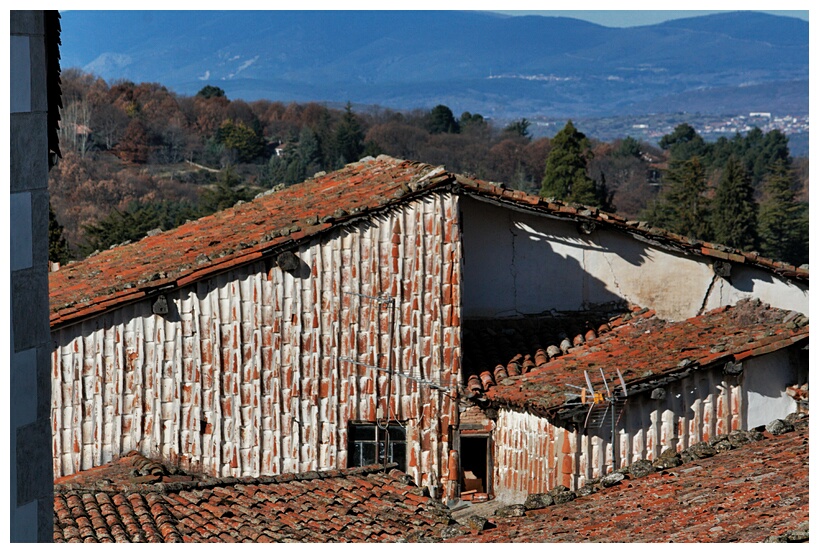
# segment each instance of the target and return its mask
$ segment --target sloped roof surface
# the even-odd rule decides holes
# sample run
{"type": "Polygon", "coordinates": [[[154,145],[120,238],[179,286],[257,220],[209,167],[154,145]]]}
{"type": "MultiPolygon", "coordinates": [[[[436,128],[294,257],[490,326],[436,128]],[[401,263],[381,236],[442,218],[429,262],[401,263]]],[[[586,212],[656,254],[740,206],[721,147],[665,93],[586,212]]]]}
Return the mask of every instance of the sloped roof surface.
{"type": "Polygon", "coordinates": [[[615,319],[599,328],[600,334],[592,333],[574,340],[571,348],[562,350],[554,346],[550,349],[555,355],[549,355],[543,349],[513,358],[506,366],[486,367],[478,378],[471,377],[466,387],[476,393],[485,392],[486,397],[497,404],[518,406],[543,414],[564,407],[568,392],[577,392],[571,386],[586,386],[584,371],[589,371],[593,379],[602,382],[599,372],[601,368],[610,381],[618,368],[630,389],[635,385],[718,363],[739,362],[746,358],[766,354],[808,339],[809,329],[807,318],[800,314],[771,307],[756,300],[742,300],[734,306],[726,306],[680,322],[667,322],[657,317],[652,310],[641,309],[615,319]]]}
{"type": "MultiPolygon", "coordinates": [[[[621,315],[629,313],[630,309],[624,306],[612,306],[608,309],[602,309],[530,315],[523,315],[507,318],[463,318],[461,324],[463,333],[462,342],[463,357],[462,366],[465,370],[465,375],[473,374],[477,375],[486,370],[492,371],[497,364],[501,364],[505,367],[510,360],[522,352],[536,351],[541,348],[545,350],[550,345],[558,346],[565,338],[571,343],[587,336],[597,336],[598,331],[604,332],[610,330],[610,321],[622,321],[621,315]]],[[[534,361],[533,356],[527,353],[524,357],[534,361]]],[[[519,364],[523,364],[524,360],[519,359],[519,364]]]]}
{"type": "Polygon", "coordinates": [[[54,542],[90,543],[105,542],[364,542],[416,540],[422,537],[437,537],[450,521],[448,510],[440,503],[422,495],[422,489],[415,487],[407,476],[394,469],[386,473],[380,466],[253,478],[227,479],[197,478],[175,473],[159,463],[133,452],[112,463],[55,481],[54,504],[54,542]]]}
{"type": "Polygon", "coordinates": [[[807,280],[809,271],[721,246],[693,240],[591,208],[541,198],[495,184],[447,173],[443,167],[379,156],[351,164],[342,169],[258,198],[139,241],[106,250],[81,261],[67,265],[50,274],[50,324],[57,325],[97,313],[114,306],[136,300],[163,287],[183,286],[235,266],[251,262],[272,251],[287,249],[337,226],[408,201],[426,192],[450,188],[458,192],[556,217],[589,223],[629,233],[658,246],[685,253],[707,256],[736,263],[752,264],[791,278],[807,280]]]}
{"type": "Polygon", "coordinates": [[[294,244],[352,218],[394,203],[431,182],[417,183],[434,168],[422,164],[406,162],[401,163],[389,159],[351,165],[341,170],[238,205],[133,243],[111,248],[79,262],[67,265],[50,274],[51,324],[101,311],[110,306],[137,299],[162,286],[187,284],[234,266],[258,260],[265,251],[294,244]]]}
{"type": "Polygon", "coordinates": [[[478,534],[468,533],[446,541],[465,542],[645,542],[658,543],[681,542],[727,542],[803,541],[806,537],[809,517],[809,425],[806,419],[794,424],[795,431],[755,441],[710,457],[699,459],[637,478],[629,475],[618,484],[568,502],[526,512],[525,516],[512,518],[490,517],[489,522],[496,526],[478,534]]]}

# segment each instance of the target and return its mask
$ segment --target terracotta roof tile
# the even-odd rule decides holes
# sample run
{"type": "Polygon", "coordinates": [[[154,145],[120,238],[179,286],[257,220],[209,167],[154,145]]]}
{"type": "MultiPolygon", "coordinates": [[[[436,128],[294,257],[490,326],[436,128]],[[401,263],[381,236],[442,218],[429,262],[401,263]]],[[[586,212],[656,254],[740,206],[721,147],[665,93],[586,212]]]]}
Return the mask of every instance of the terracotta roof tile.
{"type": "Polygon", "coordinates": [[[598,311],[572,312],[546,316],[528,316],[504,319],[464,319],[462,323],[463,333],[463,365],[466,375],[480,375],[483,371],[492,370],[498,365],[507,366],[516,355],[520,355],[518,362],[522,371],[528,352],[530,362],[535,365],[548,358],[545,348],[552,344],[557,345],[566,337],[574,337],[606,324],[616,314],[622,313],[623,310],[612,309],[598,311]]]}
{"type": "Polygon", "coordinates": [[[147,237],[137,242],[109,249],[76,263],[69,264],[50,274],[51,324],[93,313],[112,305],[137,299],[146,293],[168,285],[182,285],[237,265],[253,261],[268,251],[288,247],[300,240],[314,236],[334,226],[402,201],[423,189],[445,186],[453,177],[433,166],[381,157],[377,160],[352,164],[341,170],[286,189],[280,193],[269,194],[186,224],[170,231],[147,237]]]}
{"type": "Polygon", "coordinates": [[[620,483],[561,504],[526,511],[525,516],[513,518],[489,517],[489,527],[478,534],[467,533],[444,541],[465,542],[647,542],[654,543],[807,541],[809,516],[809,424],[806,418],[794,423],[795,431],[778,435],[762,434],[760,439],[706,458],[693,460],[673,468],[661,470],[639,477],[626,473],[620,483]]]}
{"type": "MultiPolygon", "coordinates": [[[[601,368],[609,379],[619,368],[630,390],[642,383],[719,362],[740,361],[748,357],[763,355],[808,339],[809,329],[807,317],[772,307],[755,300],[742,300],[734,306],[726,306],[680,322],[667,322],[658,318],[654,311],[642,309],[611,320],[607,325],[613,329],[558,354],[555,348],[548,362],[542,363],[518,376],[510,376],[501,363],[493,373],[488,370],[494,359],[487,359],[484,365],[477,365],[473,355],[469,372],[481,372],[480,383],[487,398],[497,404],[518,406],[543,414],[547,412],[555,413],[567,404],[573,386],[585,386],[584,370],[595,376],[601,368]]],[[[530,345],[531,357],[544,361],[544,355],[540,345],[530,345]]],[[[468,385],[477,389],[477,380],[471,379],[468,385]]],[[[545,339],[555,339],[554,335],[546,335],[545,339]]],[[[465,340],[465,350],[469,343],[465,340]]]]}
{"type": "Polygon", "coordinates": [[[275,193],[266,193],[255,199],[130,244],[114,247],[50,273],[50,319],[53,326],[98,313],[110,307],[130,302],[163,288],[185,285],[235,266],[251,262],[269,253],[294,247],[299,241],[312,238],[337,226],[402,203],[433,190],[451,189],[459,193],[488,198],[497,202],[572,220],[590,222],[639,236],[661,247],[745,263],[751,263],[789,278],[808,280],[808,271],[718,245],[696,242],[638,222],[626,221],[615,215],[600,212],[595,208],[546,200],[499,186],[446,172],[443,168],[381,156],[377,159],[367,158],[335,172],[315,178],[275,193]]]}
{"type": "Polygon", "coordinates": [[[380,466],[255,478],[219,479],[181,475],[136,453],[131,453],[114,462],[55,481],[54,504],[54,542],[261,542],[396,541],[406,539],[419,530],[430,539],[439,537],[442,530],[452,522],[445,506],[423,495],[423,491],[410,483],[407,476],[395,470],[385,474],[380,466]],[[151,471],[160,478],[154,483],[133,483],[137,474],[151,471]],[[168,476],[187,476],[187,481],[162,482],[168,476]]]}

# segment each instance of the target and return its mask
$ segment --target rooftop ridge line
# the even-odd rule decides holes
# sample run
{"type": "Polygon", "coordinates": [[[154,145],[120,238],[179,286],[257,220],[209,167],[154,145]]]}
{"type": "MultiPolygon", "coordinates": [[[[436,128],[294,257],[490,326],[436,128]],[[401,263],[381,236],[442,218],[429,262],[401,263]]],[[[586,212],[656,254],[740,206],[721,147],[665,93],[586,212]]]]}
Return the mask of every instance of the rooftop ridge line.
{"type": "MultiPolygon", "coordinates": [[[[285,473],[274,475],[261,475],[257,477],[234,477],[214,478],[206,477],[202,480],[190,480],[167,482],[135,483],[112,483],[104,478],[93,484],[66,482],[54,484],[55,493],[73,491],[121,493],[177,491],[199,489],[207,489],[235,485],[283,484],[288,482],[318,480],[356,476],[364,477],[379,473],[390,474],[397,469],[398,463],[388,463],[341,469],[327,469],[297,473],[285,473]],[[109,482],[103,484],[99,481],[109,482]]],[[[128,463],[132,466],[160,467],[167,472],[167,467],[161,462],[138,454],[132,456],[137,460],[128,463]]],[[[118,459],[124,459],[134,452],[129,452],[118,459]]],[[[188,475],[192,478],[197,478],[197,475],[188,475]]]]}

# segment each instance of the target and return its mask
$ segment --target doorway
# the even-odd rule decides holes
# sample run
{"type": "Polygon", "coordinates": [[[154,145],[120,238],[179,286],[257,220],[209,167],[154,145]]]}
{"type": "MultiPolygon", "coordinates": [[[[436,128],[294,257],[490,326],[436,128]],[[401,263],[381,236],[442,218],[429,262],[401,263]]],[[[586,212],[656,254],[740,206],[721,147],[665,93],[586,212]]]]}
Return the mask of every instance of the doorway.
{"type": "Polygon", "coordinates": [[[460,437],[460,459],[463,478],[461,484],[461,497],[470,496],[474,494],[492,494],[492,465],[490,439],[488,435],[466,435],[462,433],[460,437]]]}

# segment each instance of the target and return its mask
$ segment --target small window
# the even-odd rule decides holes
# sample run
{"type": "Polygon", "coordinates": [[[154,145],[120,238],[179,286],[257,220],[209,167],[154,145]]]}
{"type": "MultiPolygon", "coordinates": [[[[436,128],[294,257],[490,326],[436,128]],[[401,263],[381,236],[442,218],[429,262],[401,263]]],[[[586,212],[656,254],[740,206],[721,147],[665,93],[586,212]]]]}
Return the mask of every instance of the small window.
{"type": "Polygon", "coordinates": [[[386,462],[390,463],[394,462],[398,464],[398,469],[404,472],[406,471],[406,433],[405,428],[397,424],[392,424],[385,427],[373,424],[351,424],[348,441],[349,459],[348,465],[351,467],[384,464],[386,455],[386,462]]]}

